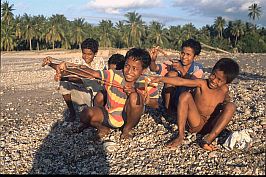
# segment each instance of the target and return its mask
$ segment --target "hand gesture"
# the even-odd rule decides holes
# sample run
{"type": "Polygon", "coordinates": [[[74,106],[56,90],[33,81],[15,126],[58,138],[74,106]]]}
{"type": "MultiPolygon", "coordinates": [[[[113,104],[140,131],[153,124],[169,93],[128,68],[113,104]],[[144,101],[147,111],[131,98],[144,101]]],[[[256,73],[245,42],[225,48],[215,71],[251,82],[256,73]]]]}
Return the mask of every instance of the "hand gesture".
{"type": "Polygon", "coordinates": [[[157,58],[158,54],[158,50],[159,46],[155,47],[154,47],[148,52],[150,53],[151,61],[154,61],[155,62],[157,58]]]}
{"type": "Polygon", "coordinates": [[[183,70],[183,66],[181,64],[178,60],[171,59],[170,61],[172,62],[172,67],[177,71],[182,71],[183,70]]]}
{"type": "Polygon", "coordinates": [[[54,80],[56,81],[60,81],[61,77],[62,77],[62,73],[67,69],[66,64],[66,62],[64,62],[60,63],[60,64],[56,66],[55,71],[56,69],[56,75],[55,73],[54,80]]]}
{"type": "Polygon", "coordinates": [[[51,62],[52,64],[52,60],[53,58],[49,56],[47,58],[46,56],[43,60],[42,67],[43,67],[50,64],[51,62]]]}

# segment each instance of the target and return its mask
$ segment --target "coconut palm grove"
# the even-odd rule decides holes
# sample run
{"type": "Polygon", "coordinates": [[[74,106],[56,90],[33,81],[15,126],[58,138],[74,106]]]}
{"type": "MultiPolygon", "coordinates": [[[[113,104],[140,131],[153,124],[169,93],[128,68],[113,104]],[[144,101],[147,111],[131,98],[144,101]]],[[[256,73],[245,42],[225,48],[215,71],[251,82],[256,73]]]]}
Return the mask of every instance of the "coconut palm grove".
{"type": "Polygon", "coordinates": [[[159,45],[163,48],[168,49],[178,50],[183,42],[189,38],[193,38],[205,44],[231,52],[252,53],[266,53],[266,30],[264,26],[260,26],[255,23],[260,18],[262,11],[261,7],[255,3],[250,5],[246,15],[250,18],[250,22],[240,21],[242,20],[227,21],[221,16],[216,17],[213,24],[207,24],[198,30],[191,22],[182,26],[180,25],[166,27],[162,24],[156,21],[147,24],[142,20],[142,16],[136,12],[129,12],[124,15],[126,20],[120,21],[113,23],[112,21],[103,19],[96,25],[92,25],[83,18],[78,18],[71,21],[67,19],[64,15],[55,14],[50,17],[44,17],[43,15],[33,16],[26,13],[22,16],[14,16],[15,5],[6,1],[1,3],[1,51],[19,51],[32,50],[65,49],[79,49],[82,41],[86,38],[91,37],[99,41],[100,48],[125,48],[136,47],[149,48],[155,45],[159,45]]]}

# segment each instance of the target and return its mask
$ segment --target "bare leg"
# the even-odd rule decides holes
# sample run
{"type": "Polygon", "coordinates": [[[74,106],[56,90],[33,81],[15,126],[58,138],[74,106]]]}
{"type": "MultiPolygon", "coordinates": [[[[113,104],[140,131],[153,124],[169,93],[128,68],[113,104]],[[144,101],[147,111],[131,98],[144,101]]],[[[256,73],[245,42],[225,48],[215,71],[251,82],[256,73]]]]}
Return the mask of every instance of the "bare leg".
{"type": "Polygon", "coordinates": [[[213,127],[210,133],[206,136],[204,140],[207,142],[207,145],[203,146],[204,149],[212,151],[213,150],[215,150],[215,147],[208,146],[208,144],[212,144],[211,143],[224,129],[232,119],[233,116],[235,112],[236,108],[235,104],[230,102],[226,104],[223,110],[218,116],[216,120],[213,124],[215,124],[211,127],[213,127]]]}
{"type": "MultiPolygon", "coordinates": [[[[162,96],[164,100],[164,105],[168,114],[172,114],[170,113],[174,111],[172,110],[176,108],[173,108],[173,100],[170,98],[173,98],[175,89],[176,88],[172,85],[168,84],[164,84],[164,91],[162,96]]],[[[174,77],[178,76],[177,72],[173,71],[169,71],[166,75],[168,77],[174,77]]]]}
{"type": "Polygon", "coordinates": [[[104,106],[105,105],[104,94],[103,96],[102,92],[99,92],[95,95],[94,100],[94,105],[97,106],[104,106]]]}
{"type": "Polygon", "coordinates": [[[177,115],[178,133],[179,133],[177,138],[170,142],[167,146],[167,147],[171,148],[175,148],[180,145],[181,145],[184,139],[185,127],[187,120],[191,127],[195,127],[199,125],[200,124],[200,120],[201,118],[197,110],[197,108],[194,101],[192,96],[191,93],[187,92],[183,92],[180,96],[179,99],[179,103],[177,109],[177,115]]]}
{"type": "Polygon", "coordinates": [[[173,95],[174,91],[174,87],[170,86],[169,84],[165,84],[164,86],[164,88],[165,86],[164,91],[162,96],[164,100],[164,105],[166,109],[167,114],[171,114],[172,110],[171,108],[172,108],[171,98],[173,95]]]}
{"type": "Polygon", "coordinates": [[[133,136],[131,132],[132,128],[136,126],[140,120],[141,116],[142,115],[144,106],[142,97],[135,92],[130,94],[128,99],[126,102],[126,108],[127,120],[125,125],[122,131],[121,137],[122,139],[126,139],[133,138],[133,136]],[[139,105],[137,104],[138,100],[139,98],[140,103],[139,105]]]}
{"type": "Polygon", "coordinates": [[[68,122],[69,120],[69,122],[73,122],[76,118],[76,115],[72,100],[71,99],[71,94],[65,94],[67,95],[63,95],[63,97],[65,101],[65,103],[66,103],[70,113],[69,116],[68,122]]]}
{"type": "Polygon", "coordinates": [[[86,107],[88,108],[83,108],[85,109],[81,112],[80,119],[82,124],[79,128],[79,132],[83,131],[84,129],[89,127],[90,126],[95,127],[98,131],[98,136],[101,138],[106,135],[110,132],[110,128],[107,127],[103,125],[102,124],[104,117],[102,110],[98,107],[86,107]]]}

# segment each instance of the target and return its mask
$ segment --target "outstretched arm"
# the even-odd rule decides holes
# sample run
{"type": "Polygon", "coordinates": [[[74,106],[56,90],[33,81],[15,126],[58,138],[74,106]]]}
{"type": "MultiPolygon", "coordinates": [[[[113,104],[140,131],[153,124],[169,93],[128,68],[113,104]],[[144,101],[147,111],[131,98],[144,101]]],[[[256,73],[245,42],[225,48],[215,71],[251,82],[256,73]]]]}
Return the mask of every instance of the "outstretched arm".
{"type": "Polygon", "coordinates": [[[90,68],[86,66],[81,65],[81,66],[72,67],[72,65],[69,66],[68,63],[65,62],[61,62],[56,68],[57,74],[62,75],[60,76],[74,75],[85,78],[100,78],[100,73],[97,71],[90,68]]]}
{"type": "Polygon", "coordinates": [[[192,79],[186,79],[179,77],[168,77],[156,76],[152,76],[150,77],[151,81],[150,82],[152,83],[157,82],[155,83],[162,82],[168,84],[170,84],[175,86],[179,86],[196,87],[202,87],[202,86],[204,82],[204,80],[200,79],[190,80],[192,79]]]}

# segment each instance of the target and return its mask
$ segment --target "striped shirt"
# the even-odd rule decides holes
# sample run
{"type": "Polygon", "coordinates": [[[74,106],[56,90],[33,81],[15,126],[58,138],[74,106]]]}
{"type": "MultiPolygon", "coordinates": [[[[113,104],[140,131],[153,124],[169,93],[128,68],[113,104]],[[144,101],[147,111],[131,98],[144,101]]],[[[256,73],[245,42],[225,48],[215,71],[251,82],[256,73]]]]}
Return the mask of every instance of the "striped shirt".
{"type": "MultiPolygon", "coordinates": [[[[110,125],[116,128],[123,126],[124,122],[124,119],[122,114],[128,95],[124,92],[123,88],[120,88],[106,84],[104,86],[107,92],[107,102],[105,106],[106,109],[109,114],[109,119],[108,121],[110,125]]],[[[113,84],[118,85],[122,87],[125,85],[125,79],[122,70],[101,70],[103,71],[99,71],[101,76],[101,79],[113,84]]],[[[156,88],[149,86],[148,86],[147,90],[148,94],[149,92],[150,98],[159,98],[159,93],[157,87],[156,88]]],[[[142,89],[144,90],[145,86],[144,84],[145,82],[144,76],[141,76],[137,81],[135,84],[135,88],[142,89]]]]}

